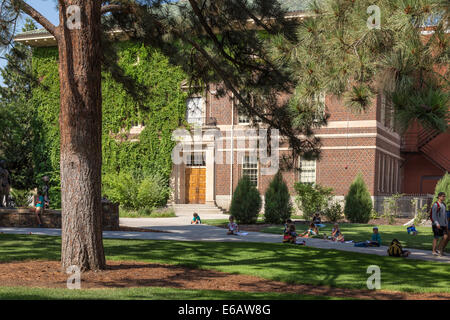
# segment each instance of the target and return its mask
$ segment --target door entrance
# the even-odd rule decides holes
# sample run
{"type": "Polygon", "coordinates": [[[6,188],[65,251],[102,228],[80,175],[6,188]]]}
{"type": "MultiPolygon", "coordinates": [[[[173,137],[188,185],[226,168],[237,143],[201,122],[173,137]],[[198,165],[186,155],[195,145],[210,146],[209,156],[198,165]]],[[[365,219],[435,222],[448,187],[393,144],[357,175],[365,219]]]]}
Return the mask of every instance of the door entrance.
{"type": "Polygon", "coordinates": [[[186,184],[185,188],[186,192],[186,202],[190,204],[204,204],[206,195],[206,168],[186,168],[185,178],[186,184]]]}

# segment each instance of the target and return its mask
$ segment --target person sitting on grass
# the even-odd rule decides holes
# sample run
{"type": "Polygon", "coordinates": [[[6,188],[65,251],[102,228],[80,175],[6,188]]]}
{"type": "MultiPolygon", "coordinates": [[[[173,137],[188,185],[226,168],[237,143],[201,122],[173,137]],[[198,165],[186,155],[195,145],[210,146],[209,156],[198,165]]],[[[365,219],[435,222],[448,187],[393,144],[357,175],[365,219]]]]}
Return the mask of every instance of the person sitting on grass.
{"type": "Polygon", "coordinates": [[[193,214],[193,218],[191,222],[191,224],[201,224],[201,220],[198,214],[199,213],[194,212],[193,214]]]}
{"type": "Polygon", "coordinates": [[[371,239],[371,240],[368,244],[369,246],[376,247],[380,247],[382,242],[381,241],[381,237],[379,233],[378,227],[374,227],[373,229],[373,233],[371,239]]]}
{"type": "Polygon", "coordinates": [[[326,225],[322,224],[320,214],[318,213],[316,213],[313,218],[313,219],[312,223],[313,222],[317,228],[319,228],[326,227],[324,226],[326,225]]]}
{"type": "Polygon", "coordinates": [[[373,228],[373,233],[371,239],[364,242],[358,242],[354,244],[354,246],[359,247],[380,247],[382,242],[381,241],[381,237],[378,231],[378,228],[376,227],[373,228]]]}
{"type": "Polygon", "coordinates": [[[409,256],[411,252],[407,250],[403,250],[403,249],[400,242],[396,239],[393,239],[387,251],[389,256],[400,257],[407,257],[409,256]]]}
{"type": "Polygon", "coordinates": [[[344,242],[344,236],[341,232],[338,223],[335,223],[333,228],[332,231],[331,235],[330,240],[335,241],[344,242]]]}
{"type": "Polygon", "coordinates": [[[311,221],[310,228],[300,235],[300,237],[309,238],[311,238],[319,234],[318,227],[317,229],[316,225],[312,222],[311,221]]]}
{"type": "Polygon", "coordinates": [[[229,218],[228,230],[227,235],[237,235],[238,231],[239,233],[239,228],[237,224],[234,222],[234,218],[235,217],[231,216],[229,218]]]}
{"type": "Polygon", "coordinates": [[[289,230],[289,226],[294,223],[293,222],[291,219],[286,219],[286,221],[284,227],[284,233],[288,232],[289,230]]]}
{"type": "Polygon", "coordinates": [[[290,224],[285,232],[284,231],[283,243],[288,243],[295,244],[296,242],[297,235],[295,226],[294,224],[290,224]]]}

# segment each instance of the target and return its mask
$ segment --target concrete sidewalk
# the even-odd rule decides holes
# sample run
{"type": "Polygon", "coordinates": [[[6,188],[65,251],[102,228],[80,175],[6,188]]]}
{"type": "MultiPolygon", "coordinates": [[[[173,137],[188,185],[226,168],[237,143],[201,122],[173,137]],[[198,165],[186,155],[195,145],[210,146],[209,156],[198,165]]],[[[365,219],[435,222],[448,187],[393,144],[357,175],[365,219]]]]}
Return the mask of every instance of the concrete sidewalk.
{"type": "MultiPolygon", "coordinates": [[[[119,239],[160,240],[187,241],[237,242],[281,243],[282,239],[282,235],[271,234],[255,232],[250,232],[245,236],[228,236],[225,229],[206,225],[180,225],[176,222],[174,225],[156,226],[154,225],[158,219],[132,219],[134,225],[130,225],[127,219],[121,219],[121,225],[134,226],[138,226],[142,228],[151,228],[157,230],[171,232],[169,233],[143,232],[131,232],[103,231],[104,238],[119,239]]],[[[307,246],[323,249],[328,249],[378,255],[383,256],[387,256],[387,246],[366,248],[356,247],[352,244],[338,243],[321,239],[304,239],[307,246]]],[[[11,234],[27,234],[57,236],[61,235],[61,229],[11,228],[0,228],[0,233],[11,234]]],[[[412,253],[410,257],[405,259],[414,259],[438,262],[450,263],[450,256],[441,257],[433,256],[430,251],[415,249],[409,249],[412,253]]]]}

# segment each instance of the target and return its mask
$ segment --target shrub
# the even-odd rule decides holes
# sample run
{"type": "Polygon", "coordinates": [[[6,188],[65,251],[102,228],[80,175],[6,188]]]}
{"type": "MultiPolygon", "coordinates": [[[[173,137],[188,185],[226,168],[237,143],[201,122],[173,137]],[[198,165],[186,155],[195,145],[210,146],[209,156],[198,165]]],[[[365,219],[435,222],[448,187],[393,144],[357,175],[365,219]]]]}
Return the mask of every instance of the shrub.
{"type": "Polygon", "coordinates": [[[382,217],[386,218],[389,224],[394,224],[395,222],[396,217],[398,217],[399,206],[398,205],[398,201],[402,196],[403,198],[403,194],[395,194],[390,197],[384,200],[384,213],[382,217]]]}
{"type": "Polygon", "coordinates": [[[438,193],[443,192],[446,194],[445,205],[448,211],[449,209],[450,211],[450,175],[447,171],[446,173],[442,179],[437,182],[435,189],[435,193],[433,201],[434,204],[438,199],[437,200],[438,193]]]}
{"type": "Polygon", "coordinates": [[[335,223],[333,222],[338,222],[343,216],[343,212],[342,207],[338,202],[335,202],[333,203],[323,211],[323,213],[327,219],[329,221],[335,223]]]}
{"type": "Polygon", "coordinates": [[[230,212],[235,218],[238,223],[251,224],[256,223],[259,212],[262,206],[262,200],[258,190],[252,184],[250,180],[247,176],[243,176],[239,181],[233,195],[230,208],[230,212]]]}
{"type": "Polygon", "coordinates": [[[16,207],[28,207],[30,204],[30,200],[31,192],[27,190],[23,190],[11,189],[11,193],[12,199],[16,207]]]}
{"type": "Polygon", "coordinates": [[[316,184],[314,185],[307,183],[301,183],[299,182],[294,185],[297,195],[296,200],[298,207],[302,210],[303,214],[303,218],[307,220],[311,220],[314,214],[318,212],[322,212],[327,206],[332,197],[333,189],[320,186],[316,184]]]}
{"type": "Polygon", "coordinates": [[[167,181],[159,174],[148,175],[143,177],[137,177],[127,172],[121,172],[118,174],[108,174],[103,177],[103,194],[112,201],[118,203],[126,209],[145,210],[147,213],[152,212],[154,207],[161,207],[165,205],[168,199],[170,192],[167,181]]]}
{"type": "Polygon", "coordinates": [[[159,174],[149,176],[145,177],[140,183],[138,190],[137,199],[139,209],[140,208],[146,208],[160,207],[164,206],[167,202],[170,192],[168,187],[168,183],[163,176],[159,174]]]}
{"type": "Polygon", "coordinates": [[[367,223],[370,219],[373,206],[370,194],[368,190],[361,174],[359,174],[355,179],[351,185],[348,193],[345,197],[345,205],[344,212],[346,217],[350,222],[355,223],[367,223]]]}
{"type": "Polygon", "coordinates": [[[290,200],[290,196],[288,188],[282,176],[281,172],[278,172],[274,177],[269,186],[265,194],[265,208],[264,212],[265,222],[270,223],[276,224],[283,223],[287,219],[291,217],[292,210],[292,206],[290,200]]]}

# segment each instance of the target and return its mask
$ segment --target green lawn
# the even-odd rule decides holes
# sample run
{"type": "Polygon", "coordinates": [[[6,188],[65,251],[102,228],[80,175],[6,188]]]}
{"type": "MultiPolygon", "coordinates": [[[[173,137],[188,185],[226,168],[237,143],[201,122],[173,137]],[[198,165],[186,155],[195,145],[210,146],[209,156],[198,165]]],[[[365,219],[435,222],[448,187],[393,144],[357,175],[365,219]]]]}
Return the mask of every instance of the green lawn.
{"type": "Polygon", "coordinates": [[[93,289],[79,290],[57,289],[31,288],[25,287],[0,287],[0,300],[23,300],[72,299],[76,299],[91,300],[89,299],[114,300],[314,300],[318,299],[323,300],[342,300],[341,298],[329,297],[323,297],[307,295],[268,293],[258,293],[206,290],[185,290],[169,288],[155,287],[134,288],[122,289],[93,289]]]}
{"type": "MultiPolygon", "coordinates": [[[[450,264],[386,257],[333,250],[328,250],[284,244],[230,242],[188,242],[105,239],[105,251],[108,260],[129,260],[183,265],[194,268],[211,269],[231,273],[254,275],[268,279],[292,283],[313,284],[340,287],[364,289],[368,278],[367,267],[371,265],[378,265],[381,269],[382,289],[396,291],[419,292],[450,292],[450,264]]],[[[14,235],[0,234],[0,261],[8,261],[34,259],[60,260],[60,238],[34,235],[14,235]]]]}
{"type": "MultiPolygon", "coordinates": [[[[431,250],[432,247],[433,235],[431,227],[416,227],[419,233],[415,236],[408,234],[405,226],[380,225],[378,227],[382,240],[382,244],[388,246],[393,239],[396,238],[401,241],[404,248],[414,248],[418,249],[431,250]]],[[[370,240],[372,233],[373,225],[363,224],[358,224],[342,223],[340,226],[341,231],[344,235],[346,240],[353,240],[356,242],[361,241],[370,240]]],[[[273,226],[275,227],[270,227],[260,230],[263,232],[277,234],[282,234],[285,226],[273,226]]],[[[319,230],[321,234],[326,232],[327,236],[331,234],[332,224],[326,224],[326,227],[319,230]]],[[[297,224],[297,233],[301,233],[309,227],[305,224],[297,224]]],[[[448,245],[446,251],[450,253],[450,245],[448,245]]]]}

